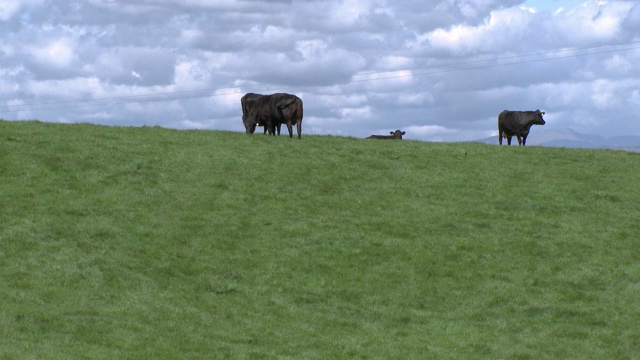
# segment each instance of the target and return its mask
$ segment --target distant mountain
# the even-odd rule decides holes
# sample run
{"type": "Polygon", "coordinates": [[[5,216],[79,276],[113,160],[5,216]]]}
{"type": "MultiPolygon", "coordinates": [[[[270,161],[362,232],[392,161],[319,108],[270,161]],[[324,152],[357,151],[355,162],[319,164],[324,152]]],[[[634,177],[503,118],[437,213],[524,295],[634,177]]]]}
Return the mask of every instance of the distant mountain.
{"type": "MultiPolygon", "coordinates": [[[[628,135],[609,138],[605,138],[601,136],[592,134],[582,134],[570,129],[539,130],[534,127],[527,138],[527,145],[536,146],[575,148],[605,148],[632,151],[640,151],[640,136],[628,135]]],[[[498,145],[498,135],[477,140],[479,142],[498,145]]],[[[514,136],[511,143],[517,145],[517,138],[514,136]]],[[[504,139],[503,145],[507,143],[504,139]]]]}

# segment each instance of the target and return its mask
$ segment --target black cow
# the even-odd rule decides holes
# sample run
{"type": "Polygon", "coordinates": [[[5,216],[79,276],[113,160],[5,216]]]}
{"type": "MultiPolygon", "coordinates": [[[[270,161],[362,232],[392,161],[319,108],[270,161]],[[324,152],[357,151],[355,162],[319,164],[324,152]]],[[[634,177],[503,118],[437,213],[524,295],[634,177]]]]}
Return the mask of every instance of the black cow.
{"type": "Polygon", "coordinates": [[[253,134],[256,126],[265,126],[265,130],[269,130],[269,134],[275,135],[276,130],[280,135],[280,128],[282,124],[286,124],[290,137],[293,137],[293,124],[297,127],[298,138],[301,138],[301,123],[303,115],[303,104],[301,99],[294,95],[279,93],[268,95],[264,95],[249,93],[242,97],[241,102],[243,113],[242,119],[247,133],[253,134]]]}
{"type": "MultiPolygon", "coordinates": [[[[265,95],[253,93],[247,93],[241,98],[242,116],[243,123],[246,127],[248,117],[249,117],[252,110],[259,99],[265,95]]],[[[256,126],[262,126],[265,134],[266,134],[269,129],[269,125],[267,121],[259,121],[255,123],[250,122],[249,126],[251,127],[247,129],[247,133],[253,133],[256,126]]],[[[276,127],[278,135],[280,135],[281,123],[279,123],[274,127],[276,127]]],[[[270,131],[269,133],[273,135],[275,134],[270,131]]]]}
{"type": "MultiPolygon", "coordinates": [[[[248,121],[250,113],[255,106],[258,99],[265,95],[253,93],[247,93],[241,98],[242,118],[243,124],[245,125],[247,133],[253,133],[256,126],[263,126],[265,125],[257,122],[255,123],[248,121]]],[[[268,127],[264,126],[265,134],[268,127]]]]}
{"type": "Polygon", "coordinates": [[[544,125],[545,123],[543,116],[545,113],[539,110],[533,111],[513,111],[503,110],[498,117],[499,144],[502,145],[502,137],[507,138],[507,142],[510,147],[511,143],[511,139],[514,135],[517,137],[519,145],[525,146],[526,140],[532,125],[544,125]]]}
{"type": "Polygon", "coordinates": [[[366,138],[369,139],[397,139],[401,140],[403,135],[405,135],[405,132],[400,130],[396,130],[395,132],[390,132],[390,135],[372,135],[366,138]]]}

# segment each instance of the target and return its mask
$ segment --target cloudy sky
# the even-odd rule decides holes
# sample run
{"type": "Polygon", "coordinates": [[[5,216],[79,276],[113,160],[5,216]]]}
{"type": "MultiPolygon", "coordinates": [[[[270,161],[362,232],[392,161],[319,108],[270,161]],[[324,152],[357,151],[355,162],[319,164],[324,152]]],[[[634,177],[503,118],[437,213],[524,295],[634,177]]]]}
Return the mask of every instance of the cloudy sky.
{"type": "Polygon", "coordinates": [[[298,95],[304,102],[303,134],[326,134],[360,137],[401,129],[407,132],[406,138],[433,141],[473,140],[497,134],[497,114],[504,109],[546,111],[547,129],[567,128],[608,137],[640,133],[640,1],[474,0],[266,0],[0,0],[0,118],[132,126],[153,125],[181,129],[212,129],[242,132],[240,97],[247,92],[265,93],[284,92],[298,95]]]}

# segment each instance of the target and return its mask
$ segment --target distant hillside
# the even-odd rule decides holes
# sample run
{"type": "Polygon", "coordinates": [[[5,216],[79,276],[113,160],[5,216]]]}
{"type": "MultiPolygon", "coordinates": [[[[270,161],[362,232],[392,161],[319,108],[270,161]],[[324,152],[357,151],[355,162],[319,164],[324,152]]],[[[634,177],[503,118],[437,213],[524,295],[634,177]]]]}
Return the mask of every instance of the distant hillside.
{"type": "MultiPolygon", "coordinates": [[[[605,148],[632,151],[640,151],[640,136],[635,136],[631,135],[608,138],[592,134],[583,134],[567,128],[563,129],[543,130],[534,127],[527,139],[527,145],[536,146],[555,147],[578,148],[605,148]]],[[[493,136],[477,140],[477,142],[498,145],[497,136],[493,136]]],[[[517,140],[514,136],[513,140],[517,146],[517,140]]]]}

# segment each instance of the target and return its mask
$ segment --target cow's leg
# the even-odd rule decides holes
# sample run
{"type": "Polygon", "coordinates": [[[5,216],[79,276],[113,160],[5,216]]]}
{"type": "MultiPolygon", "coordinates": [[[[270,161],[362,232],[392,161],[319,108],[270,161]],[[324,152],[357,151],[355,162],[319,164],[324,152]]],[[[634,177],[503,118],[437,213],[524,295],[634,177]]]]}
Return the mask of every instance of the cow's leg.
{"type": "Polygon", "coordinates": [[[271,119],[267,119],[264,121],[264,125],[265,133],[267,133],[270,135],[274,135],[274,125],[271,119]]]}
{"type": "Polygon", "coordinates": [[[280,136],[281,131],[281,127],[282,123],[278,123],[277,126],[277,135],[280,136]]]}
{"type": "Polygon", "coordinates": [[[518,142],[519,146],[522,145],[522,137],[520,135],[516,135],[517,137],[518,142]]]}
{"type": "Polygon", "coordinates": [[[296,124],[298,137],[300,140],[301,136],[301,120],[303,119],[299,119],[296,124]]]}
{"type": "Polygon", "coordinates": [[[503,138],[502,134],[499,134],[499,144],[501,147],[502,143],[502,138],[503,138]]]}
{"type": "Polygon", "coordinates": [[[293,136],[293,132],[291,119],[288,119],[286,123],[287,125],[288,132],[290,136],[291,139],[293,136]]]}
{"type": "Polygon", "coordinates": [[[512,136],[507,136],[507,142],[508,146],[512,146],[511,145],[512,136]]]}
{"type": "Polygon", "coordinates": [[[522,146],[525,146],[527,135],[524,135],[522,138],[522,146]]]}

